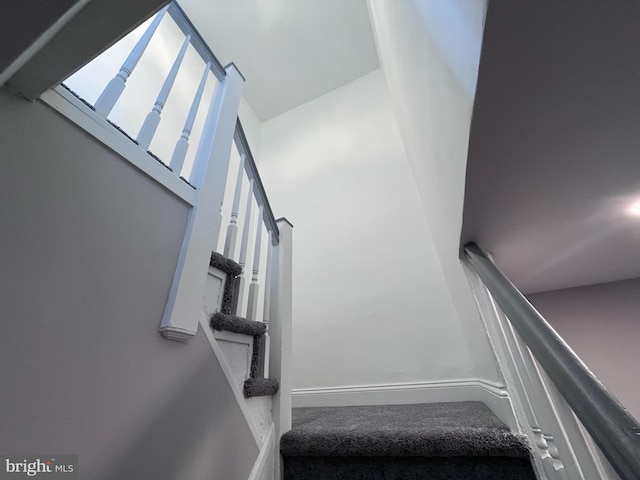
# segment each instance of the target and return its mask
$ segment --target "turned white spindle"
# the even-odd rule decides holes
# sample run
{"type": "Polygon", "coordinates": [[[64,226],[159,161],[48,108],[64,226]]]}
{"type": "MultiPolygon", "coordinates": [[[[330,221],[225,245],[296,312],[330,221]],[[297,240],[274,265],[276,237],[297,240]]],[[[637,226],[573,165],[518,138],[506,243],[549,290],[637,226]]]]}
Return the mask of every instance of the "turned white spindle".
{"type": "Polygon", "coordinates": [[[235,309],[236,315],[242,315],[243,309],[243,302],[246,279],[245,270],[249,236],[253,194],[254,179],[251,179],[250,181],[247,199],[242,236],[239,259],[238,262],[242,268],[242,272],[237,278],[236,298],[235,301],[236,307],[235,309]]]}
{"type": "Polygon", "coordinates": [[[267,258],[265,266],[265,285],[264,298],[263,321],[268,327],[270,316],[270,301],[273,271],[272,267],[274,234],[269,231],[268,239],[267,254],[267,258]]]}
{"type": "Polygon", "coordinates": [[[142,56],[155,32],[160,24],[166,12],[169,7],[166,7],[158,13],[129,55],[114,78],[108,84],[96,102],[94,106],[96,112],[103,117],[107,117],[124,90],[127,79],[130,77],[138,62],[142,56]]]}
{"type": "Polygon", "coordinates": [[[189,139],[201,101],[207,80],[211,64],[209,61],[206,65],[187,117],[181,136],[177,142],[170,162],[170,167],[178,176],[180,173],[184,163],[189,146],[189,139]]]}
{"type": "Polygon", "coordinates": [[[240,159],[238,175],[237,176],[230,222],[227,228],[225,243],[223,254],[226,258],[233,258],[235,252],[235,248],[237,236],[237,221],[240,204],[244,166],[246,158],[246,154],[243,153],[240,159]]]}
{"type": "Polygon", "coordinates": [[[161,117],[161,113],[170,93],[178,73],[180,67],[191,39],[191,35],[187,35],[166,78],[163,84],[152,109],[147,116],[143,124],[137,137],[137,140],[141,148],[148,149],[158,127],[161,117]]]}
{"type": "Polygon", "coordinates": [[[267,328],[263,338],[262,367],[261,375],[265,378],[269,377],[270,340],[269,327],[271,296],[272,274],[273,244],[274,238],[273,233],[269,233],[268,237],[267,256],[265,268],[264,296],[263,321],[267,328]]]}
{"type": "Polygon", "coordinates": [[[246,318],[250,320],[256,320],[257,312],[259,285],[258,281],[259,273],[259,268],[261,248],[261,242],[263,226],[263,205],[260,205],[258,217],[256,223],[256,234],[253,259],[252,280],[249,289],[247,312],[246,318]]]}

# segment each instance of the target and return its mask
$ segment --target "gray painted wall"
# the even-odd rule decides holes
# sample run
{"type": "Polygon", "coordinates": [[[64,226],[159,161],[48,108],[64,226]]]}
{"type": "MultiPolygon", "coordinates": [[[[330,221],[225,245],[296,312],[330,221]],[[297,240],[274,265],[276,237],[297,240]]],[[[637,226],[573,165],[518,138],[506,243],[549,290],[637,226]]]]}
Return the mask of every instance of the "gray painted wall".
{"type": "Polygon", "coordinates": [[[40,0],[22,0],[18,3],[3,1],[0,5],[1,14],[0,19],[0,32],[2,32],[2,48],[0,48],[0,71],[2,71],[26,49],[45,31],[79,0],[60,0],[44,2],[40,0]]]}
{"type": "Polygon", "coordinates": [[[246,479],[259,452],[220,367],[202,332],[188,346],[163,340],[157,330],[171,282],[189,210],[183,202],[42,104],[33,104],[0,90],[0,142],[2,146],[0,191],[0,451],[12,453],[79,453],[81,478],[104,479],[246,479]]]}
{"type": "Polygon", "coordinates": [[[531,295],[527,297],[593,372],[636,418],[640,419],[640,357],[638,347],[640,343],[640,278],[631,280],[547,292],[531,295]]]}

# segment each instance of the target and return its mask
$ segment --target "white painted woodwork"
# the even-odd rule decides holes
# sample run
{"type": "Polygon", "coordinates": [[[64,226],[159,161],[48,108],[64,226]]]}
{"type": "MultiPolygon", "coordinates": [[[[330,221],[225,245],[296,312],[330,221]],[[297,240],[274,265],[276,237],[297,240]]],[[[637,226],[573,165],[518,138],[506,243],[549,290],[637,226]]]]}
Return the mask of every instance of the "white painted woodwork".
{"type": "Polygon", "coordinates": [[[516,333],[508,320],[477,275],[471,269],[467,269],[467,276],[472,288],[476,301],[505,376],[507,387],[516,401],[515,412],[523,432],[528,435],[533,448],[534,460],[539,478],[553,480],[603,480],[607,477],[576,422],[575,417],[569,409],[563,410],[554,404],[553,393],[555,389],[545,383],[544,375],[529,350],[516,333]]]}
{"type": "MultiPolygon", "coordinates": [[[[273,398],[273,419],[276,426],[276,439],[291,429],[291,416],[292,402],[291,398],[292,386],[292,329],[293,319],[292,296],[292,240],[293,226],[284,218],[277,221],[280,234],[278,247],[274,248],[273,265],[273,281],[271,292],[270,328],[271,332],[270,371],[271,377],[279,379],[280,385],[279,391],[273,398]]],[[[280,478],[280,458],[276,456],[276,478],[280,478]]]]}
{"type": "Polygon", "coordinates": [[[254,180],[253,177],[250,181],[247,197],[245,214],[242,235],[240,251],[238,262],[242,269],[242,271],[237,278],[236,303],[235,314],[242,316],[244,313],[244,294],[246,287],[246,262],[250,229],[251,221],[251,216],[253,201],[253,194],[254,180]]]}
{"type": "Polygon", "coordinates": [[[137,140],[140,146],[146,150],[148,149],[159,124],[162,111],[170,93],[176,78],[191,39],[191,35],[187,35],[162,86],[157,98],[152,109],[146,117],[138,135],[137,140]]]}
{"type": "Polygon", "coordinates": [[[244,382],[249,376],[250,372],[253,341],[253,336],[249,335],[225,331],[214,331],[214,336],[218,342],[232,374],[236,388],[242,390],[244,382]]]}
{"type": "Polygon", "coordinates": [[[226,69],[226,75],[223,81],[219,83],[211,103],[194,163],[191,182],[199,191],[199,201],[191,213],[179,259],[160,328],[161,333],[169,340],[188,341],[197,331],[200,305],[205,285],[211,252],[216,248],[222,221],[220,209],[224,195],[242,85],[244,80],[234,64],[230,64],[226,69]]]}
{"type": "Polygon", "coordinates": [[[198,87],[191,105],[181,136],[177,142],[169,165],[173,172],[179,176],[183,166],[189,146],[189,139],[201,101],[211,66],[211,62],[207,62],[198,87]]]}
{"type": "Polygon", "coordinates": [[[262,368],[264,378],[269,378],[270,346],[271,342],[269,328],[271,296],[271,286],[273,281],[272,277],[273,271],[272,265],[273,257],[273,233],[269,232],[269,237],[267,249],[267,258],[265,268],[265,278],[263,312],[263,322],[266,326],[266,331],[264,335],[264,362],[262,368]]]}
{"type": "Polygon", "coordinates": [[[220,311],[224,293],[224,288],[227,275],[226,273],[216,268],[210,266],[208,272],[204,295],[204,310],[208,317],[209,317],[215,313],[220,311]]]}
{"type": "Polygon", "coordinates": [[[220,345],[218,341],[215,337],[214,331],[210,328],[209,319],[202,310],[199,319],[199,324],[221,367],[229,386],[230,386],[235,398],[235,400],[239,407],[251,432],[255,442],[259,449],[262,445],[262,438],[245,400],[242,390],[238,387],[233,374],[220,345]]]}
{"type": "Polygon", "coordinates": [[[63,87],[59,86],[42,94],[40,100],[51,108],[55,110],[117,154],[134,167],[192,206],[197,204],[198,196],[196,191],[139,148],[127,137],[121,132],[116,129],[106,120],[82,102],[63,87]]]}
{"type": "Polygon", "coordinates": [[[267,256],[265,267],[265,287],[263,309],[263,321],[267,326],[267,332],[270,318],[270,302],[273,268],[272,268],[274,241],[274,234],[270,231],[268,235],[267,256]]]}
{"type": "Polygon", "coordinates": [[[168,8],[167,6],[158,13],[136,45],[125,61],[116,75],[108,84],[96,102],[94,106],[96,112],[103,117],[107,117],[124,90],[127,80],[131,75],[137,64],[142,56],[155,32],[160,24],[168,8]]]}
{"type": "Polygon", "coordinates": [[[250,474],[247,480],[275,480],[274,473],[274,460],[277,453],[277,446],[275,434],[275,426],[273,422],[271,422],[265,435],[264,442],[250,474]]]}
{"type": "Polygon", "coordinates": [[[303,407],[322,407],[360,405],[409,404],[466,401],[480,401],[486,404],[498,418],[508,425],[513,425],[514,419],[510,396],[504,385],[478,379],[459,380],[363,385],[336,387],[312,388],[295,389],[292,392],[292,402],[294,408],[303,407]]]}
{"type": "Polygon", "coordinates": [[[240,204],[244,169],[244,165],[246,160],[246,155],[244,152],[240,158],[238,174],[237,174],[232,208],[230,220],[227,230],[223,254],[226,258],[233,259],[235,253],[235,249],[237,238],[237,222],[240,204]]]}
{"type": "Polygon", "coordinates": [[[259,283],[258,285],[260,256],[262,244],[263,216],[263,205],[260,205],[259,212],[256,223],[256,233],[254,249],[252,275],[252,280],[249,289],[249,293],[247,307],[247,313],[246,318],[250,320],[257,320],[258,297],[259,291],[259,283]]]}

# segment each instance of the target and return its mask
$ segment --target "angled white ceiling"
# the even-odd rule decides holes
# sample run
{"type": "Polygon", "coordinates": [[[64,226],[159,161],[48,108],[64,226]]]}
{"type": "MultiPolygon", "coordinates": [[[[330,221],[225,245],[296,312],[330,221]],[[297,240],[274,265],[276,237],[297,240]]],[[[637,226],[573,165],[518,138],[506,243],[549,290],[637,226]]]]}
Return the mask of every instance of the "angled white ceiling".
{"type": "Polygon", "coordinates": [[[259,117],[264,121],[311,100],[378,68],[378,59],[365,0],[180,0],[180,4],[223,64],[234,62],[246,78],[244,95],[259,117]]]}

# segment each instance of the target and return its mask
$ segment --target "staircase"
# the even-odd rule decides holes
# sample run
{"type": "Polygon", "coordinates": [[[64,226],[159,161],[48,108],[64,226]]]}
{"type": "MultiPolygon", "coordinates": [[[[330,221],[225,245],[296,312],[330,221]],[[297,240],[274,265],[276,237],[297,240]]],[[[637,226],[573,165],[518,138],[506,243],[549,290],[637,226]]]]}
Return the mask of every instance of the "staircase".
{"type": "MultiPolygon", "coordinates": [[[[210,326],[215,332],[226,332],[251,337],[249,376],[244,380],[243,389],[246,398],[275,395],[278,391],[279,387],[278,379],[264,378],[265,349],[262,341],[267,331],[267,324],[251,320],[232,314],[236,279],[242,272],[242,267],[234,261],[225,257],[217,252],[213,252],[210,261],[210,267],[219,270],[225,278],[220,297],[219,311],[211,315],[210,326]]],[[[234,359],[228,359],[231,364],[234,359]]]]}
{"type": "Polygon", "coordinates": [[[284,480],[347,480],[356,479],[377,480],[416,479],[445,480],[453,479],[532,480],[536,479],[530,459],[530,450],[526,439],[522,436],[514,434],[481,402],[456,402],[407,405],[330,407],[310,407],[293,409],[293,429],[282,436],[280,446],[283,463],[284,480]]]}

